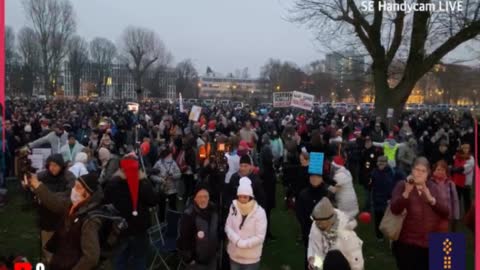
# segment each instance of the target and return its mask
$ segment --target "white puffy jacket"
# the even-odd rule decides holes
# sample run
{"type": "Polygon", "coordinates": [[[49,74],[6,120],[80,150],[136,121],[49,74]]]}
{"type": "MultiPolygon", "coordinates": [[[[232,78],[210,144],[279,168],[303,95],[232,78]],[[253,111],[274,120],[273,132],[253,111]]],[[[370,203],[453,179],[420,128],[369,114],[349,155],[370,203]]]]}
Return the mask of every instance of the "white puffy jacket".
{"type": "Polygon", "coordinates": [[[353,186],[352,177],[349,171],[345,167],[341,166],[335,171],[334,178],[335,183],[336,181],[336,188],[337,188],[335,197],[337,204],[337,208],[345,213],[349,218],[354,219],[359,212],[359,207],[357,197],[353,186]]]}
{"type": "Polygon", "coordinates": [[[230,257],[230,259],[240,264],[253,264],[259,262],[262,254],[263,243],[265,239],[267,226],[267,221],[266,214],[263,208],[256,203],[254,208],[250,214],[246,218],[240,230],[240,226],[242,222],[242,217],[238,209],[236,199],[232,203],[226,223],[225,227],[225,231],[229,240],[227,251],[230,257]]]}
{"type": "Polygon", "coordinates": [[[362,248],[363,244],[362,240],[358,237],[354,231],[353,231],[357,224],[356,220],[351,220],[346,214],[339,210],[335,209],[339,224],[337,230],[337,239],[334,245],[330,249],[326,250],[327,240],[323,235],[318,227],[313,223],[310,230],[307,256],[312,257],[319,256],[323,262],[328,251],[333,250],[340,250],[349,263],[352,270],[364,270],[364,262],[362,248]]]}

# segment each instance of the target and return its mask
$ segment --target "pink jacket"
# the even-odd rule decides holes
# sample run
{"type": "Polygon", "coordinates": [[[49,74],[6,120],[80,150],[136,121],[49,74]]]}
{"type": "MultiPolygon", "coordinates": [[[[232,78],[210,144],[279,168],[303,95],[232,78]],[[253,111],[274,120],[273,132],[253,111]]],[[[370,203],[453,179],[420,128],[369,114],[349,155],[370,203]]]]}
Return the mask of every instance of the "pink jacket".
{"type": "Polygon", "coordinates": [[[225,227],[225,231],[229,241],[227,248],[227,252],[232,260],[240,264],[253,264],[259,262],[262,254],[263,243],[265,239],[267,224],[266,214],[263,208],[257,204],[255,206],[251,213],[247,216],[240,230],[240,226],[242,223],[242,216],[237,206],[237,202],[235,199],[232,203],[226,223],[225,227]]]}

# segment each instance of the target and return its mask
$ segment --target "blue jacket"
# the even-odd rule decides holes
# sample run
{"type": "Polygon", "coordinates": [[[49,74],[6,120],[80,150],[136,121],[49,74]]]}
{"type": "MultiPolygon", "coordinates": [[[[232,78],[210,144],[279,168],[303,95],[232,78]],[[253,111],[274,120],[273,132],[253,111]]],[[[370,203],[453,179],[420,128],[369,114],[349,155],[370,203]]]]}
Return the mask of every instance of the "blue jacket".
{"type": "Polygon", "coordinates": [[[381,170],[377,169],[379,168],[374,169],[372,173],[372,185],[371,183],[372,191],[372,197],[373,207],[375,211],[384,211],[387,206],[387,201],[391,199],[391,197],[395,181],[395,173],[393,169],[388,166],[381,170]]]}

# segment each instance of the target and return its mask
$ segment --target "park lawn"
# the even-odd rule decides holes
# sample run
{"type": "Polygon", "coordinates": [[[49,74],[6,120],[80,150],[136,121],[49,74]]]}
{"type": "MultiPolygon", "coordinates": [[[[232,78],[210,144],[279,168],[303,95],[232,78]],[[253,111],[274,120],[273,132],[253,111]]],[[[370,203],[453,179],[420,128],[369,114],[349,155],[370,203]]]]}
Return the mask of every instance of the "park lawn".
{"type": "MultiPolygon", "coordinates": [[[[0,255],[8,255],[12,254],[25,256],[32,262],[38,262],[40,258],[40,244],[39,233],[35,224],[35,211],[33,207],[21,210],[26,201],[19,183],[15,181],[9,181],[9,205],[0,209],[0,255]]],[[[277,191],[277,208],[272,211],[272,234],[276,237],[276,241],[266,243],[262,259],[262,270],[277,270],[282,269],[303,270],[303,263],[304,249],[301,244],[297,244],[297,240],[300,230],[293,213],[286,210],[283,201],[283,187],[279,185],[277,191]]],[[[394,260],[388,243],[377,243],[372,224],[359,224],[356,231],[359,236],[363,241],[363,250],[366,270],[373,270],[396,269],[394,260]]],[[[459,231],[465,233],[467,240],[467,270],[473,270],[473,235],[461,224],[459,231]]],[[[363,189],[357,186],[356,188],[359,201],[363,203],[364,194],[363,189]]]]}

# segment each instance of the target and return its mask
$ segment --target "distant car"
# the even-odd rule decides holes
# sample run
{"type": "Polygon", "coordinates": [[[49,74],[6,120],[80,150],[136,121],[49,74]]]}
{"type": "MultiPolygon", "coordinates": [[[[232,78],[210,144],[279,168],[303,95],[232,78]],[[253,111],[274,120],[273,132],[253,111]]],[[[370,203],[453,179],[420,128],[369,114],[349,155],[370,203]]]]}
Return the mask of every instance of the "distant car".
{"type": "Polygon", "coordinates": [[[333,107],[337,113],[344,114],[348,112],[348,104],[343,102],[338,102],[340,103],[335,103],[334,102],[333,107]]]}
{"type": "Polygon", "coordinates": [[[357,106],[357,110],[364,112],[369,112],[373,110],[374,108],[374,104],[372,103],[361,103],[357,106]]]}
{"type": "Polygon", "coordinates": [[[347,112],[350,112],[357,109],[357,106],[354,104],[347,104],[347,112]]]}
{"type": "Polygon", "coordinates": [[[232,104],[234,109],[242,109],[244,107],[244,103],[242,102],[233,102],[233,104],[232,104]]]}
{"type": "Polygon", "coordinates": [[[212,99],[205,99],[204,101],[203,99],[203,104],[206,106],[210,106],[214,104],[214,100],[212,99]]]}
{"type": "Polygon", "coordinates": [[[231,101],[229,100],[221,100],[218,102],[222,105],[226,106],[230,105],[231,101]]]}
{"type": "Polygon", "coordinates": [[[446,112],[450,110],[451,106],[448,104],[436,104],[438,105],[434,105],[433,110],[434,111],[446,112]]]}
{"type": "Polygon", "coordinates": [[[425,111],[429,109],[428,108],[427,105],[423,104],[417,104],[416,109],[417,110],[425,111]]]}

